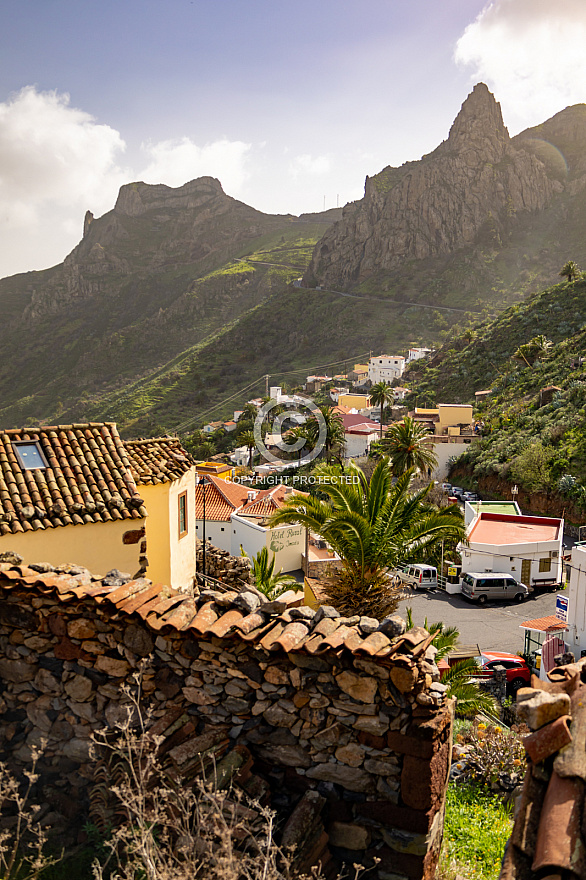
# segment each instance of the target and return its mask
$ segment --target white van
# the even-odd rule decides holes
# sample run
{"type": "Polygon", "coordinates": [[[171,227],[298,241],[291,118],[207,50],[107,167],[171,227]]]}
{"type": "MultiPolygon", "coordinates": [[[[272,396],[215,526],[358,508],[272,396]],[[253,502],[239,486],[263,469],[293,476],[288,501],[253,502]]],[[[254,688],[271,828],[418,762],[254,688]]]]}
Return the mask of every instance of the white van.
{"type": "Polygon", "coordinates": [[[483,605],[489,600],[498,601],[514,601],[521,602],[525,600],[530,591],[526,585],[515,580],[510,574],[493,572],[486,572],[480,573],[468,572],[462,575],[461,586],[462,595],[483,605]]]}
{"type": "Polygon", "coordinates": [[[413,564],[407,566],[398,573],[402,582],[416,589],[433,589],[438,587],[437,573],[437,569],[432,566],[421,564],[413,564]]]}

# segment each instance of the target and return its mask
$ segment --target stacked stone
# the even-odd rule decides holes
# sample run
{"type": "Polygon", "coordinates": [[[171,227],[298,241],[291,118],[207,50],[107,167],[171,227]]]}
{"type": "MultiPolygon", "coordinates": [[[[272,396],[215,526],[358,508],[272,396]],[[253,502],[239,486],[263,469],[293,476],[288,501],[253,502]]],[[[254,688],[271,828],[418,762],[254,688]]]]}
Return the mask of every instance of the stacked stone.
{"type": "MultiPolygon", "coordinates": [[[[155,723],[165,724],[172,712],[184,719],[185,748],[197,751],[198,738],[214,735],[252,753],[259,796],[270,792],[272,806],[289,817],[304,794],[313,790],[323,799],[320,817],[334,859],[379,865],[370,876],[403,880],[434,876],[442,833],[444,796],[450,761],[451,707],[440,679],[430,635],[420,627],[405,632],[405,623],[395,615],[380,622],[366,617],[342,618],[334,608],[287,608],[283,602],[263,603],[255,591],[202,592],[195,600],[144,579],[130,580],[116,572],[97,580],[84,570],[47,571],[48,566],[25,567],[0,563],[0,676],[4,683],[0,745],[9,763],[18,769],[30,761],[31,748],[45,742],[40,770],[46,787],[48,809],[63,823],[59,805],[65,797],[80,812],[95,772],[90,753],[92,734],[105,726],[112,728],[126,717],[124,688],[143,665],[141,696],[155,723]]],[[[309,846],[325,852],[321,833],[309,846]]]]}
{"type": "MultiPolygon", "coordinates": [[[[207,575],[220,581],[228,587],[238,590],[244,585],[251,583],[251,568],[249,558],[233,556],[227,551],[208,544],[206,548],[205,561],[205,570],[207,575]]],[[[203,570],[203,551],[201,542],[197,541],[196,562],[197,574],[201,574],[203,570]]]]}
{"type": "MultiPolygon", "coordinates": [[[[551,669],[545,682],[532,675],[532,688],[521,688],[517,693],[517,715],[533,732],[523,739],[529,762],[517,808],[514,828],[506,850],[499,880],[575,880],[586,877],[586,816],[585,799],[586,777],[586,658],[551,669]]],[[[573,661],[573,655],[563,655],[560,659],[573,661]]]]}

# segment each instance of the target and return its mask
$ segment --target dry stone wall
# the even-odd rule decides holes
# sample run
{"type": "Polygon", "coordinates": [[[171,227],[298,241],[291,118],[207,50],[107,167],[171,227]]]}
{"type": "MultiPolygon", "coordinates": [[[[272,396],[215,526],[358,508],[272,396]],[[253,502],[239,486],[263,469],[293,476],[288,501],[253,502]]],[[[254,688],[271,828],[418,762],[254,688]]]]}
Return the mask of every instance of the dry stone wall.
{"type": "Polygon", "coordinates": [[[378,865],[369,876],[387,880],[411,880],[434,877],[442,834],[444,799],[451,754],[451,707],[439,678],[429,634],[419,627],[406,633],[402,619],[341,618],[333,608],[287,608],[280,602],[263,604],[254,592],[206,593],[194,600],[143,579],[131,581],[115,572],[99,581],[83,570],[55,571],[44,565],[38,570],[0,563],[0,746],[5,760],[18,771],[29,763],[32,746],[44,747],[40,767],[43,797],[54,827],[85,810],[94,775],[90,748],[93,732],[116,725],[125,715],[123,687],[143,663],[142,697],[160,731],[180,716],[191,738],[218,731],[253,754],[255,771],[270,784],[272,806],[286,818],[309,798],[318,805],[332,859],[378,865]]]}

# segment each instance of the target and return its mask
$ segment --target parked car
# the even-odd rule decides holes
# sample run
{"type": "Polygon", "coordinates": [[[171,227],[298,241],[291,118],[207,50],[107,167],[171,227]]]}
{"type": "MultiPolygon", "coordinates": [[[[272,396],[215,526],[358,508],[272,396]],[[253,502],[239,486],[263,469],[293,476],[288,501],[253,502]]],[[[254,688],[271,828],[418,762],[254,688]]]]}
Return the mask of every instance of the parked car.
{"type": "Polygon", "coordinates": [[[479,495],[474,492],[464,492],[462,496],[462,500],[470,502],[476,502],[481,500],[479,495]]]}
{"type": "Polygon", "coordinates": [[[446,491],[451,493],[452,487],[452,483],[451,485],[449,482],[445,482],[441,484],[441,488],[446,491]]]}
{"type": "Polygon", "coordinates": [[[522,687],[529,686],[531,677],[531,670],[523,658],[515,654],[499,651],[482,650],[476,645],[459,645],[443,659],[437,662],[442,678],[449,668],[460,661],[471,658],[475,659],[479,667],[476,678],[485,678],[494,676],[494,667],[500,665],[506,669],[507,695],[513,695],[522,687]]]}
{"type": "Polygon", "coordinates": [[[438,587],[437,573],[437,569],[432,566],[421,564],[413,564],[407,566],[397,574],[402,582],[416,589],[433,589],[438,587]]]}
{"type": "Polygon", "coordinates": [[[505,652],[493,651],[482,651],[481,656],[481,677],[489,677],[494,675],[494,666],[503,666],[506,671],[507,695],[514,695],[520,688],[529,686],[531,678],[531,670],[523,658],[517,655],[505,652]]]}
{"type": "Polygon", "coordinates": [[[460,500],[464,492],[464,488],[456,486],[452,486],[450,492],[450,494],[460,500]]]}
{"type": "Polygon", "coordinates": [[[512,601],[521,602],[525,600],[530,592],[529,588],[524,584],[515,580],[511,575],[505,573],[491,572],[467,572],[462,576],[461,583],[462,595],[481,604],[485,603],[490,600],[499,601],[512,601]]]}

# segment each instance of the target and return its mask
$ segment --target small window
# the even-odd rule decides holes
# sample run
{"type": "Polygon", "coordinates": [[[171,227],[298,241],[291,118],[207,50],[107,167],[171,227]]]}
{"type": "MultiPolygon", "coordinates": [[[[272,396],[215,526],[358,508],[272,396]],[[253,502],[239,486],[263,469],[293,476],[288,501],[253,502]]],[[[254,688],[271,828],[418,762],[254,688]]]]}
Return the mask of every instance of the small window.
{"type": "Polygon", "coordinates": [[[224,527],[221,527],[221,531],[224,532],[225,528],[224,530],[224,527]]]}
{"type": "Polygon", "coordinates": [[[546,557],[539,560],[539,572],[551,572],[551,557],[546,557]]]}
{"type": "Polygon", "coordinates": [[[187,513],[187,493],[185,492],[179,496],[178,500],[179,530],[179,537],[186,535],[188,530],[187,513]]]}
{"type": "Polygon", "coordinates": [[[48,466],[40,446],[39,442],[14,442],[13,447],[21,468],[26,470],[41,469],[46,469],[48,466]]]}

